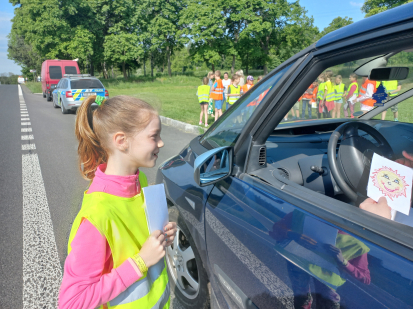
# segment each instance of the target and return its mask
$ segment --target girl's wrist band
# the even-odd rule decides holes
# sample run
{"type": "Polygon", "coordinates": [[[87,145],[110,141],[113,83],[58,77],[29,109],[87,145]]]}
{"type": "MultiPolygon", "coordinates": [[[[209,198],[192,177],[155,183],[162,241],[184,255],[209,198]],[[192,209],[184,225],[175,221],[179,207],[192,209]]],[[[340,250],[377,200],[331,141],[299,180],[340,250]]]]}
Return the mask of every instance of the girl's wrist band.
{"type": "Polygon", "coordinates": [[[143,274],[148,271],[146,264],[139,254],[140,253],[136,253],[132,258],[138,267],[142,274],[143,274]]]}

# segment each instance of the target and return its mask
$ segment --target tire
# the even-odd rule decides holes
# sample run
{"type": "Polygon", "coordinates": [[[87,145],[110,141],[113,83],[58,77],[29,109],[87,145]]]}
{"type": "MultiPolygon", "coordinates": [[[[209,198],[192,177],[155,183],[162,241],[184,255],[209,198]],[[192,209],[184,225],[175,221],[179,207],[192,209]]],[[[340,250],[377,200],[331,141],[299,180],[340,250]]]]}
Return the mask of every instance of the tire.
{"type": "Polygon", "coordinates": [[[61,99],[60,101],[61,109],[62,114],[68,114],[69,112],[70,111],[65,108],[63,103],[61,99]]]}
{"type": "Polygon", "coordinates": [[[53,107],[55,108],[59,108],[59,107],[55,102],[52,96],[53,107]]]}
{"type": "Polygon", "coordinates": [[[46,100],[48,101],[52,101],[52,99],[49,94],[50,93],[46,93],[46,100]]]}
{"type": "Polygon", "coordinates": [[[46,95],[44,91],[43,94],[43,98],[46,98],[46,95]]]}
{"type": "Polygon", "coordinates": [[[174,206],[169,209],[169,221],[176,222],[178,229],[177,234],[173,244],[166,251],[166,259],[168,267],[169,280],[171,289],[174,293],[176,298],[180,301],[185,308],[204,309],[209,308],[210,304],[210,299],[208,287],[208,277],[197,249],[189,231],[177,208],[174,206]],[[181,253],[192,249],[193,257],[185,261],[181,253]],[[198,287],[194,289],[190,282],[198,283],[198,287]],[[178,268],[183,271],[177,271],[178,268]],[[184,276],[179,274],[187,274],[184,276]]]}

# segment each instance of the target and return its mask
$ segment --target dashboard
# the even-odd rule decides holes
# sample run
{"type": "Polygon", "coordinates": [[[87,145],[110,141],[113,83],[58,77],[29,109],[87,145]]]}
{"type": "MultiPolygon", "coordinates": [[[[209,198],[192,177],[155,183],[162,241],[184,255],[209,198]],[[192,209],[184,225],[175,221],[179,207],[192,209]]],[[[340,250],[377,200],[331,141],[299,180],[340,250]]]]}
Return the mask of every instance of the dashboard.
{"type": "MultiPolygon", "coordinates": [[[[321,120],[311,120],[280,124],[269,137],[266,142],[267,154],[267,169],[274,171],[280,176],[289,181],[292,181],[298,184],[325,195],[333,197],[342,194],[341,189],[336,184],[331,174],[328,161],[327,152],[328,142],[332,133],[337,127],[346,122],[351,121],[362,121],[357,119],[323,119],[321,120]]],[[[408,123],[404,123],[376,120],[367,120],[363,122],[373,127],[383,135],[392,147],[396,158],[402,157],[402,151],[413,152],[413,125],[408,123]]],[[[359,135],[376,145],[377,143],[372,137],[363,131],[359,131],[359,135]]],[[[340,140],[337,146],[337,152],[340,144],[340,140]]]]}

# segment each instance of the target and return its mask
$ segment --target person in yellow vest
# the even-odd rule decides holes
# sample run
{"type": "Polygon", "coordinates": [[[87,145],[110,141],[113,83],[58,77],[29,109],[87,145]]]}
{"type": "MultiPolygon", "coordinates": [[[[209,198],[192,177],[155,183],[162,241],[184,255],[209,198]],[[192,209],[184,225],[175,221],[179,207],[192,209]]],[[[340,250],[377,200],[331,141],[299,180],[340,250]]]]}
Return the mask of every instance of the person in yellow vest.
{"type": "Polygon", "coordinates": [[[341,116],[341,109],[343,101],[344,92],[344,88],[345,86],[342,82],[342,76],[338,74],[335,78],[335,83],[334,87],[335,93],[335,97],[334,102],[335,100],[335,106],[333,110],[332,111],[332,118],[340,118],[341,116]]]}
{"type": "Polygon", "coordinates": [[[202,125],[202,117],[204,113],[205,117],[205,127],[209,126],[208,125],[208,107],[209,101],[210,87],[207,82],[209,82],[208,77],[204,77],[203,80],[203,85],[199,86],[197,92],[198,99],[201,109],[200,116],[199,125],[202,125]]]}
{"type": "Polygon", "coordinates": [[[317,119],[321,119],[321,116],[323,112],[323,108],[321,111],[320,108],[320,102],[323,103],[325,84],[325,75],[323,72],[318,78],[318,83],[317,96],[316,100],[317,104],[316,110],[317,108],[317,119]]]}
{"type": "Polygon", "coordinates": [[[214,99],[215,105],[215,122],[221,115],[222,117],[222,107],[224,100],[224,96],[223,94],[224,90],[224,86],[220,77],[222,73],[218,70],[216,71],[215,72],[215,82],[212,87],[211,89],[210,98],[214,99]]]}
{"type": "Polygon", "coordinates": [[[161,126],[159,116],[152,106],[136,98],[125,96],[116,96],[106,100],[99,96],[91,96],[84,101],[77,112],[75,131],[78,140],[79,168],[84,178],[92,181],[84,195],[82,206],[73,223],[68,244],[68,255],[65,262],[63,278],[59,294],[59,308],[120,308],[124,309],[141,308],[151,308],[162,309],[169,308],[170,300],[170,290],[165,260],[165,247],[170,246],[176,236],[176,223],[168,222],[163,231],[158,230],[150,234],[145,211],[146,207],[142,188],[148,185],[146,176],[138,169],[155,167],[160,149],[164,144],[160,136],[161,126]],[[98,108],[92,111],[92,103],[98,103],[98,108]]]}
{"type": "MultiPolygon", "coordinates": [[[[392,81],[382,81],[383,85],[386,89],[387,94],[391,97],[389,99],[398,95],[401,89],[401,86],[396,79],[392,81]]],[[[396,105],[391,106],[391,112],[393,112],[394,117],[394,121],[398,122],[398,104],[394,104],[396,105]]],[[[385,112],[382,112],[382,120],[385,120],[386,115],[387,111],[383,111],[385,112]]]]}
{"type": "Polygon", "coordinates": [[[240,98],[240,94],[241,86],[239,85],[240,79],[240,77],[236,74],[232,76],[231,81],[232,82],[228,87],[228,91],[227,95],[228,99],[227,101],[228,107],[227,105],[227,110],[232,107],[233,104],[240,98]]]}
{"type": "Polygon", "coordinates": [[[344,115],[347,119],[348,117],[348,109],[350,109],[350,118],[354,118],[354,105],[356,101],[358,94],[358,90],[357,75],[353,73],[351,73],[349,77],[350,85],[349,84],[347,91],[345,92],[345,96],[344,115]]]}
{"type": "Polygon", "coordinates": [[[356,102],[360,102],[361,104],[361,111],[363,111],[363,113],[366,113],[374,108],[374,104],[377,101],[372,98],[372,97],[374,93],[375,93],[377,88],[376,85],[376,81],[373,81],[369,80],[365,75],[361,78],[363,79],[363,83],[359,90],[359,95],[356,100],[356,102]]]}
{"type": "Polygon", "coordinates": [[[323,113],[323,117],[326,118],[331,118],[331,112],[335,107],[335,103],[334,101],[335,97],[335,93],[333,81],[333,73],[331,70],[327,70],[324,75],[325,76],[324,91],[324,95],[323,100],[320,104],[320,108],[323,113]]]}

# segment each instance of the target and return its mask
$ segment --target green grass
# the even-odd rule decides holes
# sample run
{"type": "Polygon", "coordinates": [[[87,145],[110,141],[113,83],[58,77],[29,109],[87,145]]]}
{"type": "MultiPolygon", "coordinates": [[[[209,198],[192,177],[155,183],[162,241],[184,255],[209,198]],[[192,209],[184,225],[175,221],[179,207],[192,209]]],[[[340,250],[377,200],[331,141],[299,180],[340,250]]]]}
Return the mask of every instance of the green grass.
{"type": "Polygon", "coordinates": [[[26,85],[32,93],[42,93],[42,87],[40,82],[28,82],[24,85],[26,85]]]}

